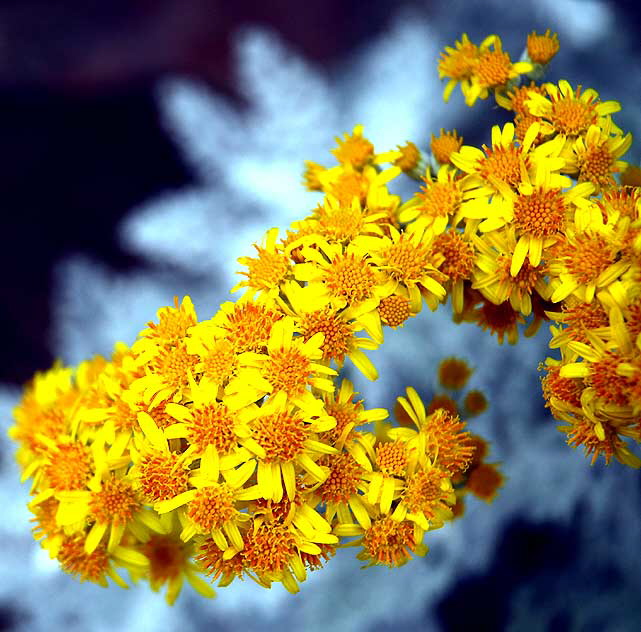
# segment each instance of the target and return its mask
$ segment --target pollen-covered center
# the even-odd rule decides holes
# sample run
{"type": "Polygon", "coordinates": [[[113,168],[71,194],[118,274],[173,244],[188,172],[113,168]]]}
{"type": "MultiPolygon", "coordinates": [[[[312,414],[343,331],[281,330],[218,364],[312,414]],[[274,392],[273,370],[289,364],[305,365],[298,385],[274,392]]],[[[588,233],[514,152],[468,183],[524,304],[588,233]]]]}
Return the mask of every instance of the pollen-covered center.
{"type": "Polygon", "coordinates": [[[422,192],[416,194],[420,201],[416,208],[422,215],[433,218],[445,217],[456,212],[459,208],[462,201],[462,194],[458,187],[453,183],[449,182],[434,182],[426,181],[426,186],[421,188],[422,192]]]}
{"type": "Polygon", "coordinates": [[[350,303],[355,303],[371,297],[376,283],[376,276],[373,268],[364,258],[356,257],[353,253],[336,256],[325,272],[325,284],[332,295],[346,299],[350,303]]]}
{"type": "Polygon", "coordinates": [[[153,372],[160,375],[164,384],[177,389],[184,385],[187,381],[187,377],[190,370],[193,370],[198,360],[197,356],[189,354],[184,343],[180,343],[173,346],[167,347],[163,347],[155,358],[151,362],[153,372]]]}
{"type": "Polygon", "coordinates": [[[351,350],[353,342],[354,326],[348,323],[330,308],[303,314],[300,319],[300,325],[304,339],[307,340],[320,331],[325,336],[322,346],[323,358],[336,360],[342,362],[345,356],[351,350]]]}
{"type": "Polygon", "coordinates": [[[595,145],[589,145],[584,153],[579,159],[579,180],[592,182],[597,185],[604,185],[613,182],[612,174],[614,159],[605,142],[595,145]]]}
{"type": "Polygon", "coordinates": [[[358,487],[361,481],[361,476],[362,468],[349,453],[342,453],[324,456],[319,461],[319,465],[329,467],[329,472],[328,476],[319,489],[321,498],[324,503],[347,503],[350,497],[357,493],[358,487]]]}
{"type": "Polygon", "coordinates": [[[304,451],[304,443],[307,439],[309,434],[305,424],[300,417],[284,412],[259,417],[253,429],[254,438],[265,452],[264,462],[283,461],[290,461],[304,451]]]}
{"type": "Polygon", "coordinates": [[[260,351],[266,346],[273,324],[282,318],[281,314],[262,305],[251,303],[237,303],[234,307],[232,312],[228,315],[225,323],[221,325],[227,332],[227,338],[238,352],[251,351],[260,351]]]}
{"type": "Polygon", "coordinates": [[[116,525],[126,524],[140,508],[140,503],[132,486],[128,481],[114,477],[104,481],[100,490],[92,493],[89,505],[90,515],[99,523],[112,523],[116,525]]]}
{"type": "Polygon", "coordinates": [[[629,380],[625,377],[617,374],[618,365],[624,361],[620,355],[611,351],[606,351],[600,359],[592,364],[590,374],[586,379],[587,384],[593,387],[599,397],[603,398],[606,402],[620,406],[625,406],[628,402],[629,380]]]}
{"type": "Polygon", "coordinates": [[[407,172],[411,171],[417,167],[421,157],[420,151],[416,145],[410,141],[406,141],[405,145],[397,146],[400,153],[400,155],[394,162],[395,166],[399,167],[403,172],[407,172]]]}
{"type": "Polygon", "coordinates": [[[581,301],[571,304],[565,301],[562,307],[563,311],[562,319],[567,326],[564,330],[565,335],[574,340],[581,342],[587,343],[588,339],[586,335],[586,331],[609,326],[609,318],[607,313],[603,307],[597,300],[590,303],[585,303],[581,301]]]}
{"type": "Polygon", "coordinates": [[[249,271],[244,273],[248,278],[247,284],[252,288],[259,290],[268,290],[278,286],[288,273],[290,265],[287,256],[279,252],[271,252],[266,249],[254,244],[258,254],[257,258],[246,257],[245,261],[249,271]]]}
{"type": "Polygon", "coordinates": [[[288,567],[291,559],[296,553],[296,541],[294,536],[288,528],[277,523],[264,523],[256,529],[249,529],[244,549],[240,553],[248,566],[255,572],[260,573],[279,575],[288,567]]]}
{"type": "Polygon", "coordinates": [[[231,521],[235,514],[234,499],[232,490],[225,484],[217,484],[198,489],[194,498],[188,503],[187,510],[187,515],[194,523],[198,527],[204,532],[209,532],[213,529],[220,529],[226,522],[231,521]]]}
{"type": "Polygon", "coordinates": [[[412,513],[423,513],[428,520],[434,517],[438,511],[448,504],[451,499],[451,487],[447,484],[449,477],[447,473],[435,467],[428,470],[422,470],[410,477],[402,497],[403,502],[407,505],[408,511],[412,513]]]}
{"type": "Polygon", "coordinates": [[[143,337],[151,339],[156,339],[161,343],[171,343],[179,340],[185,336],[189,328],[197,323],[194,313],[178,305],[178,300],[176,296],[174,308],[168,307],[159,310],[159,323],[149,322],[148,325],[149,329],[145,331],[143,337]]]}
{"type": "Polygon", "coordinates": [[[319,218],[319,226],[322,234],[331,240],[342,241],[351,240],[360,234],[363,224],[363,215],[361,210],[357,208],[346,207],[333,210],[328,212],[323,210],[319,218]]]}
{"type": "Polygon", "coordinates": [[[378,311],[382,322],[388,326],[395,327],[402,325],[411,315],[410,300],[403,296],[396,294],[383,298],[379,304],[378,311]]]}
{"type": "Polygon", "coordinates": [[[399,522],[388,516],[373,521],[370,528],[366,530],[363,539],[363,545],[369,557],[376,562],[390,566],[400,566],[411,558],[411,553],[416,547],[416,541],[414,535],[414,528],[410,522],[399,522]]]}
{"type": "Polygon", "coordinates": [[[48,485],[56,491],[73,490],[82,490],[93,473],[91,456],[87,448],[78,442],[68,444],[59,444],[58,449],[51,457],[51,461],[44,469],[48,485]]]}
{"type": "Polygon", "coordinates": [[[402,234],[401,237],[382,253],[387,263],[389,275],[394,279],[406,283],[415,283],[421,280],[425,275],[426,270],[430,265],[430,250],[423,244],[414,244],[402,234]]]}
{"type": "Polygon", "coordinates": [[[406,472],[406,468],[408,463],[408,456],[405,444],[398,441],[382,443],[377,446],[376,453],[376,465],[382,473],[391,476],[404,476],[406,472]]]}
{"type": "Polygon", "coordinates": [[[357,134],[345,135],[344,139],[338,138],[338,147],[331,152],[341,164],[350,164],[356,168],[361,168],[367,164],[373,155],[374,147],[372,143],[367,139],[357,134]]]}
{"type": "Polygon", "coordinates": [[[536,237],[544,237],[556,234],[563,228],[567,207],[559,189],[536,188],[530,195],[518,195],[514,202],[514,225],[520,232],[536,237]]]}
{"type": "Polygon", "coordinates": [[[153,503],[173,498],[188,489],[189,470],[179,461],[177,453],[155,451],[144,456],[139,465],[139,478],[140,492],[147,502],[153,503]]]}
{"type": "Polygon", "coordinates": [[[560,46],[556,34],[551,35],[549,29],[543,34],[538,34],[534,32],[528,35],[527,40],[527,49],[528,55],[531,61],[537,64],[547,64],[556,54],[559,50],[560,46]]]}
{"type": "Polygon", "coordinates": [[[263,366],[263,376],[273,387],[274,391],[284,391],[289,397],[296,397],[302,395],[310,382],[310,375],[312,371],[311,361],[296,348],[292,347],[288,349],[278,349],[271,351],[269,357],[263,366]]]}
{"type": "Polygon", "coordinates": [[[456,130],[449,132],[442,131],[438,137],[432,135],[430,146],[432,154],[439,164],[447,164],[451,162],[450,159],[451,154],[460,150],[463,142],[463,138],[458,136],[456,130]]]}
{"type": "Polygon", "coordinates": [[[202,359],[202,369],[204,376],[218,384],[224,384],[235,374],[237,366],[237,359],[236,352],[233,345],[230,340],[218,340],[202,359]]]}
{"type": "Polygon", "coordinates": [[[188,437],[190,444],[196,447],[198,451],[204,451],[209,445],[213,445],[220,454],[227,454],[236,444],[236,435],[234,431],[236,424],[236,416],[223,402],[214,402],[197,408],[192,408],[192,419],[187,421],[188,429],[188,437]]]}
{"type": "Polygon", "coordinates": [[[525,170],[527,165],[520,149],[511,144],[507,146],[497,146],[490,149],[486,146],[483,146],[485,157],[479,160],[477,168],[478,174],[484,179],[491,181],[498,180],[516,188],[522,179],[522,171],[525,170]]]}
{"type": "Polygon", "coordinates": [[[479,84],[483,87],[490,88],[506,84],[510,78],[510,74],[512,67],[510,56],[505,52],[501,50],[488,50],[480,55],[475,72],[479,80],[479,84]]]}
{"type": "Polygon", "coordinates": [[[338,441],[348,425],[352,423],[352,429],[360,423],[360,403],[355,403],[351,401],[343,402],[329,401],[325,400],[325,407],[328,415],[333,416],[336,420],[336,426],[325,432],[332,442],[338,441]]]}
{"type": "Polygon", "coordinates": [[[588,283],[596,281],[600,274],[606,270],[613,262],[613,246],[602,235],[578,235],[572,243],[567,243],[561,249],[566,267],[579,283],[588,283]]]}
{"type": "Polygon", "coordinates": [[[597,121],[597,114],[594,104],[589,101],[583,101],[577,98],[572,95],[568,95],[557,100],[553,100],[550,112],[547,116],[557,132],[572,136],[576,136],[581,134],[597,121]]]}
{"type": "Polygon", "coordinates": [[[439,271],[445,274],[453,281],[468,279],[470,278],[474,267],[474,257],[475,253],[473,245],[468,241],[463,238],[462,234],[455,230],[451,230],[437,236],[434,240],[432,247],[433,252],[441,254],[444,258],[443,262],[438,266],[439,271]]]}

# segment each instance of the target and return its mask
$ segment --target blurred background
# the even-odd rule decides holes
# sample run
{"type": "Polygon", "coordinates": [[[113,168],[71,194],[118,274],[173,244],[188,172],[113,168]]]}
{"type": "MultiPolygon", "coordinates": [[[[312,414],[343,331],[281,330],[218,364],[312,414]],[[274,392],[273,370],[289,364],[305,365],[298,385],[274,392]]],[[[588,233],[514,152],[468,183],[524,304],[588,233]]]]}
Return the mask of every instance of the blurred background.
{"type": "MultiPolygon", "coordinates": [[[[446,309],[424,314],[394,334],[373,358],[382,377],[377,384],[357,383],[369,406],[389,406],[408,384],[429,396],[438,362],[446,355],[465,356],[476,368],[472,385],[490,394],[490,409],[470,427],[492,441],[494,459],[500,461],[508,481],[494,505],[470,502],[466,517],[426,538],[432,552],[400,569],[361,569],[351,550],[344,551],[306,582],[298,596],[237,582],[209,603],[186,589],[173,609],[144,585],[127,591],[80,584],[57,569],[31,538],[26,486],[21,486],[6,431],[23,382],[58,358],[72,365],[96,353],[109,354],[116,339],[131,343],[144,324],[177,295],[191,294],[201,318],[210,318],[235,282],[236,262],[271,226],[285,227],[308,214],[318,199],[299,186],[303,159],[329,163],[334,137],[361,123],[379,151],[410,139],[425,148],[439,128],[456,128],[469,144],[488,142],[490,126],[506,118],[489,100],[467,109],[458,91],[444,105],[436,68],[439,52],[466,31],[475,43],[497,32],[514,59],[519,58],[529,31],[556,30],[562,45],[547,77],[595,88],[603,98],[623,103],[614,121],[641,138],[641,23],[635,3],[590,0],[458,1],[397,0],[234,3],[211,0],[138,0],[82,3],[5,0],[0,5],[0,196],[3,224],[0,322],[4,332],[0,368],[0,501],[5,519],[0,522],[0,630],[215,629],[388,630],[588,630],[632,632],[641,629],[641,484],[639,472],[590,462],[566,444],[542,405],[536,366],[546,355],[547,331],[510,349],[470,326],[454,326],[446,309]]],[[[638,165],[641,154],[637,143],[626,158],[638,165]]]]}

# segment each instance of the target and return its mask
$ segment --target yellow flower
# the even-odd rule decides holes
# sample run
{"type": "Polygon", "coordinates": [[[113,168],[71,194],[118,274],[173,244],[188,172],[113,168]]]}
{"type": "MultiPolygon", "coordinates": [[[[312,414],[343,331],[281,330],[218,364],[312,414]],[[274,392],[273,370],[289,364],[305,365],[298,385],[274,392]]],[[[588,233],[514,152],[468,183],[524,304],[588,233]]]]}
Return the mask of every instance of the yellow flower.
{"type": "Polygon", "coordinates": [[[474,72],[479,52],[478,47],[469,40],[468,36],[464,33],[460,41],[456,41],[454,48],[447,46],[442,54],[438,64],[439,79],[447,78],[448,80],[443,95],[443,99],[447,102],[457,84],[461,83],[464,94],[469,88],[470,80],[474,72]]]}
{"type": "Polygon", "coordinates": [[[534,30],[527,38],[527,51],[529,59],[534,63],[544,65],[548,63],[557,53],[560,47],[557,33],[550,33],[550,28],[543,34],[538,34],[534,30]]]}
{"type": "Polygon", "coordinates": [[[499,92],[504,90],[512,79],[516,78],[521,74],[533,71],[533,65],[529,62],[521,61],[513,63],[508,53],[503,51],[501,39],[496,35],[490,35],[481,43],[469,86],[462,85],[466,104],[471,107],[478,98],[485,99],[489,96],[490,89],[499,92]]]}
{"type": "Polygon", "coordinates": [[[436,161],[442,165],[451,164],[450,158],[451,154],[460,150],[463,142],[463,137],[458,136],[457,130],[447,131],[441,128],[439,137],[435,137],[432,133],[430,147],[431,151],[436,161]]]}
{"type": "Polygon", "coordinates": [[[600,101],[598,93],[592,89],[587,89],[583,92],[581,85],[574,90],[566,80],[560,80],[557,85],[549,83],[543,85],[548,97],[534,92],[529,92],[529,98],[526,102],[530,113],[545,120],[547,124],[542,127],[542,133],[554,132],[572,137],[578,136],[586,132],[591,125],[597,124],[605,117],[622,109],[617,101],[600,101]]]}
{"type": "Polygon", "coordinates": [[[364,125],[359,124],[354,127],[351,135],[345,133],[344,138],[336,137],[338,147],[330,151],[336,158],[339,163],[349,165],[359,170],[373,159],[374,151],[374,146],[368,139],[363,136],[364,125]]]}

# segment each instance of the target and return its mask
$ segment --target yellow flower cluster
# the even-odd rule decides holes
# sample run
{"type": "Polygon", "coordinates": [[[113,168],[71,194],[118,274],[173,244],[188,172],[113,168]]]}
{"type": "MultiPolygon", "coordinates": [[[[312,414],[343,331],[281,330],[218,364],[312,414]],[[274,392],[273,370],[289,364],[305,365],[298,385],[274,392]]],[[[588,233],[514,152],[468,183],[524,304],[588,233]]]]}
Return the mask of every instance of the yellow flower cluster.
{"type": "MultiPolygon", "coordinates": [[[[126,569],[133,581],[146,578],[154,589],[167,585],[167,600],[173,603],[185,578],[203,595],[214,594],[203,573],[221,586],[248,576],[265,588],[278,581],[293,593],[309,571],[322,567],[340,545],[361,545],[358,557],[371,564],[397,566],[426,551],[424,534],[462,513],[465,492],[492,501],[503,480],[495,464],[486,463],[487,443],[466,430],[459,413],[472,417],[488,407],[482,392],[470,391],[459,404],[451,395],[436,395],[426,408],[414,388],[398,399],[393,425],[385,409],[366,409],[340,371],[347,360],[372,381],[379,374],[367,354],[384,343],[384,327],[399,328],[426,305],[433,311],[450,297],[455,322],[472,322],[514,344],[521,324],[531,336],[545,320],[553,319],[551,348],[560,349],[560,360],[547,359],[543,388],[546,401],[573,445],[583,445],[588,453],[639,466],[626,441],[641,441],[641,246],[640,189],[618,184],[615,175],[627,167],[620,159],[632,141],[610,119],[620,106],[567,83],[516,86],[518,74],[541,69],[559,49],[555,34],[529,36],[527,61],[513,64],[495,35],[476,48],[465,35],[439,62],[440,75],[449,79],[446,97],[459,82],[469,105],[493,92],[499,104],[514,112],[514,122],[492,128],[491,146],[469,147],[455,131],[441,131],[424,153],[412,141],[380,154],[359,125],[336,141],[334,167],[306,162],[304,185],[323,196],[317,207],[279,239],[277,229],[270,229],[253,256],[242,257],[241,298],[224,304],[213,317],[199,321],[190,299],[162,308],[132,346],[118,345],[110,361],[97,357],[74,370],[58,366],[34,377],[15,412],[16,423],[9,433],[17,441],[24,480],[32,479],[34,535],[67,572],[104,585],[109,577],[124,586],[115,568],[126,569]],[[404,174],[422,182],[421,189],[405,202],[387,186],[404,174]]],[[[439,366],[441,386],[459,393],[471,371],[453,357],[439,366]]]]}

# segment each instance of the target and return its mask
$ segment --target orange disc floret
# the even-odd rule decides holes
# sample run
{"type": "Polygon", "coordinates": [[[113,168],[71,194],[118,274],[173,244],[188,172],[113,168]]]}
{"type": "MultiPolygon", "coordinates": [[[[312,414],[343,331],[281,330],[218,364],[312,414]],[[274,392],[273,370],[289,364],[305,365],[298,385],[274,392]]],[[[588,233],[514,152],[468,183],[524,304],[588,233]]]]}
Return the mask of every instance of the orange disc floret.
{"type": "Polygon", "coordinates": [[[436,522],[450,516],[450,507],[455,499],[449,480],[449,473],[434,466],[428,469],[421,470],[409,478],[401,499],[410,513],[422,514],[429,521],[436,519],[436,522]]]}
{"type": "Polygon", "coordinates": [[[265,452],[264,461],[269,463],[275,461],[290,461],[304,451],[304,443],[308,438],[309,432],[300,416],[284,412],[266,415],[260,418],[253,429],[254,438],[265,452]]]}
{"type": "Polygon", "coordinates": [[[236,414],[230,410],[223,402],[216,402],[192,409],[192,418],[187,421],[189,442],[199,451],[204,451],[209,445],[213,445],[220,454],[228,454],[236,445],[237,437],[234,431],[237,423],[236,414]]]}
{"type": "Polygon", "coordinates": [[[616,184],[613,174],[618,172],[617,157],[612,151],[610,147],[610,139],[605,136],[602,140],[588,144],[584,151],[580,152],[577,157],[577,163],[579,171],[579,175],[578,180],[591,182],[597,187],[604,187],[616,184]]]}
{"type": "Polygon", "coordinates": [[[583,379],[560,377],[560,366],[551,366],[546,367],[547,373],[541,380],[544,399],[546,401],[545,406],[549,408],[554,407],[552,403],[552,398],[555,398],[566,404],[579,408],[581,407],[580,398],[585,386],[583,379]]]}
{"type": "Polygon", "coordinates": [[[245,542],[245,547],[240,553],[245,564],[252,570],[260,575],[265,575],[269,578],[277,579],[287,570],[292,559],[297,553],[295,537],[289,528],[274,522],[263,522],[262,524],[249,530],[245,542]]]}
{"type": "Polygon", "coordinates": [[[338,147],[330,151],[340,164],[347,164],[357,169],[364,167],[372,159],[374,151],[374,147],[372,143],[362,135],[363,129],[363,125],[356,125],[351,135],[346,133],[343,138],[336,137],[338,147]]]}
{"type": "Polygon", "coordinates": [[[378,308],[379,315],[383,324],[394,328],[403,324],[411,315],[411,301],[405,296],[395,294],[384,298],[380,301],[378,308]]]}
{"type": "Polygon", "coordinates": [[[221,323],[221,327],[227,331],[227,338],[238,352],[252,351],[258,352],[264,349],[268,341],[272,326],[283,317],[283,314],[264,305],[248,302],[243,303],[236,303],[231,311],[221,323]]]}
{"type": "Polygon", "coordinates": [[[523,151],[512,144],[507,145],[498,145],[490,149],[485,145],[481,146],[486,156],[479,160],[477,167],[477,171],[480,177],[491,182],[497,180],[516,188],[522,180],[523,171],[528,167],[529,159],[523,156],[523,151]]]}
{"type": "Polygon", "coordinates": [[[586,456],[592,454],[591,465],[595,463],[599,456],[603,456],[607,465],[610,463],[613,456],[625,445],[623,440],[609,424],[602,424],[604,436],[603,440],[597,436],[593,422],[583,417],[572,421],[571,425],[559,428],[568,434],[567,444],[573,447],[583,446],[584,450],[586,456]]]}
{"type": "Polygon", "coordinates": [[[466,484],[466,488],[477,497],[487,502],[492,502],[495,498],[499,489],[504,484],[504,478],[496,466],[492,464],[481,463],[469,472],[466,484]]]}
{"type": "Polygon", "coordinates": [[[41,540],[49,538],[62,532],[62,528],[58,526],[56,519],[56,514],[60,504],[58,500],[53,497],[50,497],[30,508],[34,515],[29,521],[35,524],[32,528],[34,539],[41,540]]]}
{"type": "Polygon", "coordinates": [[[421,191],[415,194],[419,201],[415,208],[420,214],[429,218],[439,218],[446,217],[456,212],[459,208],[463,199],[463,195],[459,185],[454,181],[450,179],[432,181],[429,177],[424,177],[425,186],[421,186],[421,191]]]}
{"type": "Polygon", "coordinates": [[[254,244],[258,254],[258,258],[246,257],[242,257],[238,260],[243,264],[247,266],[248,271],[239,273],[247,276],[247,280],[240,284],[256,290],[265,291],[278,287],[290,271],[290,261],[288,256],[281,252],[269,250],[258,245],[254,244]]]}
{"type": "Polygon", "coordinates": [[[203,373],[206,378],[211,381],[222,385],[235,375],[238,364],[236,350],[231,342],[226,339],[216,341],[208,351],[201,358],[201,362],[197,365],[196,370],[203,373]]]}
{"type": "Polygon", "coordinates": [[[350,253],[336,256],[326,270],[324,280],[329,291],[333,296],[343,298],[350,304],[362,301],[372,296],[377,281],[374,268],[363,258],[350,253]]]}
{"type": "Polygon", "coordinates": [[[577,87],[576,91],[572,91],[568,85],[566,91],[556,92],[551,93],[551,107],[544,117],[548,119],[557,132],[571,136],[577,136],[583,133],[599,119],[596,107],[600,101],[595,93],[590,92],[585,95],[581,95],[581,86],[577,87]]]}
{"type": "Polygon", "coordinates": [[[67,491],[84,489],[86,484],[93,473],[92,459],[87,447],[78,441],[71,443],[58,443],[57,448],[51,455],[50,461],[44,468],[44,472],[48,486],[56,491],[67,491]]]}
{"type": "Polygon", "coordinates": [[[628,405],[629,378],[618,374],[617,369],[620,364],[627,360],[618,353],[606,350],[600,359],[591,364],[591,371],[585,381],[589,386],[593,387],[597,395],[607,402],[613,404],[620,406],[628,405]]]}
{"type": "Polygon", "coordinates": [[[340,207],[328,210],[322,206],[318,212],[318,231],[327,239],[333,241],[350,241],[359,235],[364,225],[364,216],[361,208],[351,206],[340,207]]]}
{"type": "Polygon", "coordinates": [[[229,559],[223,557],[224,553],[212,538],[208,537],[200,545],[198,554],[195,556],[195,560],[204,573],[209,576],[212,582],[220,579],[220,585],[226,586],[237,577],[241,577],[244,570],[244,561],[242,555],[236,555],[229,559]]]}
{"type": "Polygon", "coordinates": [[[318,463],[321,466],[325,466],[330,470],[327,478],[318,489],[323,503],[347,503],[350,497],[356,494],[361,480],[362,467],[356,461],[351,454],[345,452],[337,454],[323,456],[318,463]]]}
{"type": "Polygon", "coordinates": [[[399,441],[379,443],[376,449],[376,466],[384,475],[401,477],[405,475],[408,462],[408,458],[407,449],[404,443],[399,441]]]}
{"type": "MultiPolygon", "coordinates": [[[[499,104],[508,109],[513,111],[517,116],[526,117],[531,116],[529,108],[526,103],[533,92],[544,96],[545,92],[542,86],[538,85],[532,80],[528,85],[522,85],[514,87],[505,94],[497,97],[499,104]]],[[[536,116],[532,118],[538,120],[536,116]]]]}
{"type": "Polygon", "coordinates": [[[473,447],[470,442],[470,433],[464,430],[466,424],[458,417],[441,408],[434,411],[427,419],[422,429],[426,439],[426,452],[429,457],[436,460],[440,468],[451,473],[466,470],[473,454],[473,447]]]}
{"type": "Polygon", "coordinates": [[[560,258],[570,274],[581,284],[587,284],[596,280],[615,260],[618,250],[605,236],[598,234],[586,234],[577,234],[572,240],[562,240],[558,245],[555,254],[560,258]]]}
{"type": "Polygon", "coordinates": [[[411,141],[407,141],[404,145],[397,145],[399,153],[400,151],[400,156],[394,161],[394,165],[400,168],[404,172],[411,172],[418,167],[421,157],[420,151],[417,146],[411,141]]]}
{"type": "Polygon", "coordinates": [[[471,390],[465,395],[463,403],[464,407],[468,414],[473,415],[478,415],[484,412],[488,409],[488,402],[487,398],[483,392],[479,390],[471,390]]]}
{"type": "Polygon", "coordinates": [[[438,376],[439,382],[443,388],[455,390],[462,389],[466,384],[474,370],[469,366],[465,360],[454,357],[449,357],[441,361],[438,367],[438,376]]]}
{"type": "Polygon", "coordinates": [[[438,137],[432,133],[430,147],[431,151],[434,157],[439,164],[451,164],[450,157],[452,153],[459,151],[463,143],[463,137],[458,136],[457,130],[445,131],[442,127],[438,137]]]}
{"type": "MultiPolygon", "coordinates": [[[[142,405],[141,409],[149,414],[159,429],[164,429],[176,423],[176,419],[167,413],[166,410],[167,401],[163,401],[152,407],[142,405]]],[[[136,420],[136,427],[138,426],[138,422],[136,420]]]]}
{"type": "Polygon", "coordinates": [[[271,351],[268,359],[264,364],[262,371],[263,376],[273,387],[274,391],[283,391],[290,397],[296,397],[302,395],[310,383],[312,370],[311,360],[296,348],[292,347],[288,349],[278,349],[271,351]]]}
{"type": "Polygon", "coordinates": [[[323,359],[329,359],[342,363],[345,355],[351,351],[354,344],[354,327],[343,318],[336,311],[329,308],[305,313],[300,316],[300,323],[301,332],[305,341],[309,340],[313,335],[319,332],[324,333],[324,339],[321,347],[323,354],[323,359]]]}
{"type": "Polygon", "coordinates": [[[613,213],[618,213],[619,217],[628,217],[635,221],[638,218],[641,207],[641,191],[638,187],[626,186],[619,188],[611,189],[603,192],[601,199],[595,200],[602,212],[604,223],[608,222],[609,216],[613,213]]]}
{"type": "Polygon", "coordinates": [[[234,497],[232,489],[227,484],[216,484],[198,489],[194,498],[187,504],[187,516],[204,532],[209,532],[215,529],[219,529],[227,522],[233,519],[236,513],[234,505],[234,497]]]}
{"type": "Polygon", "coordinates": [[[466,240],[461,233],[455,230],[451,230],[437,236],[434,240],[432,247],[434,254],[440,254],[444,257],[444,261],[438,266],[439,271],[447,275],[451,281],[465,280],[471,277],[474,266],[474,261],[475,251],[473,246],[470,241],[466,240]]]}
{"type": "Polygon", "coordinates": [[[585,332],[603,327],[607,327],[609,324],[608,314],[603,307],[598,301],[587,303],[576,300],[565,300],[562,306],[562,313],[558,319],[566,325],[563,333],[572,340],[585,343],[589,342],[585,332]]]}
{"type": "Polygon", "coordinates": [[[327,396],[324,397],[326,413],[336,419],[336,426],[324,432],[323,435],[327,437],[332,444],[336,443],[345,432],[348,425],[352,428],[347,434],[346,438],[355,434],[353,428],[366,422],[360,418],[363,410],[361,401],[355,402],[351,401],[341,402],[335,400],[327,396]]]}
{"type": "Polygon", "coordinates": [[[398,522],[390,516],[385,516],[372,521],[371,527],[365,531],[362,541],[364,549],[357,557],[370,560],[370,564],[380,564],[392,567],[397,567],[406,563],[411,557],[417,546],[414,527],[412,523],[408,521],[398,522]]]}
{"type": "Polygon", "coordinates": [[[349,170],[344,170],[328,186],[326,192],[336,198],[340,205],[346,206],[350,206],[355,198],[362,204],[365,203],[370,186],[370,182],[366,176],[359,171],[349,170]]]}
{"type": "Polygon", "coordinates": [[[198,360],[197,356],[188,353],[184,341],[171,346],[163,346],[150,363],[150,367],[153,373],[157,374],[164,385],[171,390],[177,391],[187,384],[189,373],[194,371],[198,360]]]}
{"type": "Polygon", "coordinates": [[[179,460],[177,453],[155,451],[144,455],[138,466],[138,481],[140,492],[146,502],[154,503],[173,498],[189,488],[189,469],[179,460]]]}
{"type": "Polygon", "coordinates": [[[106,581],[105,574],[108,572],[110,560],[104,545],[99,545],[92,553],[86,553],[85,548],[85,539],[80,535],[64,536],[57,554],[57,558],[64,570],[71,575],[77,576],[82,581],[86,580],[106,586],[106,581]]]}
{"type": "Polygon", "coordinates": [[[478,80],[480,86],[484,88],[496,88],[505,85],[513,75],[513,67],[511,59],[508,53],[502,50],[501,41],[497,39],[494,50],[487,49],[482,52],[478,59],[474,73],[478,80]]]}
{"type": "Polygon", "coordinates": [[[103,481],[101,489],[91,494],[89,509],[90,514],[99,524],[112,523],[116,525],[123,525],[130,521],[141,506],[134,489],[129,481],[113,477],[103,481]]]}
{"type": "Polygon", "coordinates": [[[397,281],[407,284],[419,282],[425,275],[427,271],[431,266],[431,254],[430,250],[426,245],[414,243],[411,237],[406,237],[404,232],[398,240],[393,242],[382,254],[387,264],[387,271],[390,277],[397,281]]]}
{"type": "Polygon", "coordinates": [[[552,33],[548,28],[544,34],[537,34],[535,30],[527,36],[527,50],[528,56],[533,63],[545,65],[558,53],[560,46],[557,33],[552,33]]]}
{"type": "Polygon", "coordinates": [[[426,409],[427,415],[431,414],[437,410],[442,409],[454,416],[458,414],[458,406],[455,400],[448,395],[442,394],[440,395],[435,395],[430,401],[426,409]]]}
{"type": "Polygon", "coordinates": [[[141,331],[140,336],[162,345],[170,345],[182,339],[187,333],[188,329],[197,323],[197,319],[191,299],[187,296],[183,298],[182,304],[178,305],[178,297],[174,296],[174,307],[164,307],[158,310],[157,316],[159,321],[157,324],[151,321],[147,325],[148,329],[141,331]]]}

